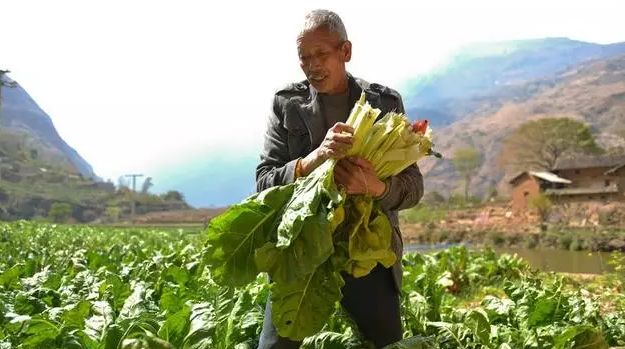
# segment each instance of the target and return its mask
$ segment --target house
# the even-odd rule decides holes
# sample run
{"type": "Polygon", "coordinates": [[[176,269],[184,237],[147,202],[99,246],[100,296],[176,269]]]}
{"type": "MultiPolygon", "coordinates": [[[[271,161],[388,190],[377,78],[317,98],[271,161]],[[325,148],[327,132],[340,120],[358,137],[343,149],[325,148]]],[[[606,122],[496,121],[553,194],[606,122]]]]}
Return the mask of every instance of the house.
{"type": "Polygon", "coordinates": [[[527,209],[529,205],[529,197],[543,192],[556,204],[576,202],[597,202],[606,203],[618,201],[625,202],[625,156],[580,156],[573,158],[565,158],[558,160],[551,171],[524,171],[514,176],[509,182],[512,187],[512,204],[515,211],[527,209]]]}

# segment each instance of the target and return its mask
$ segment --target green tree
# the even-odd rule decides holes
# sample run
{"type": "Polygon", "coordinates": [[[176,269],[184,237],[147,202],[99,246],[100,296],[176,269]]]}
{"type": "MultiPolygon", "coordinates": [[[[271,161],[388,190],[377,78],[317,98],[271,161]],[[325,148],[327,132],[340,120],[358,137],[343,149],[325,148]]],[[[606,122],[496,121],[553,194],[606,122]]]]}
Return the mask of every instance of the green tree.
{"type": "Polygon", "coordinates": [[[552,205],[551,201],[547,195],[543,193],[533,195],[529,197],[529,204],[530,208],[534,209],[538,213],[541,223],[544,223],[547,219],[551,211],[552,205]]]}
{"type": "Polygon", "coordinates": [[[559,159],[566,156],[579,154],[590,155],[598,155],[606,152],[596,144],[596,140],[589,126],[582,122],[565,117],[557,118],[552,117],[528,121],[520,126],[505,140],[499,156],[499,163],[511,171],[538,170],[552,170],[559,159]]]}
{"type": "Polygon", "coordinates": [[[464,199],[468,201],[470,182],[477,172],[481,164],[481,157],[479,152],[474,148],[460,148],[455,153],[452,160],[458,174],[464,183],[464,199]]]}
{"type": "Polygon", "coordinates": [[[114,222],[116,222],[119,220],[121,213],[121,211],[119,207],[115,206],[110,206],[105,209],[105,215],[109,218],[114,222]]]}
{"type": "Polygon", "coordinates": [[[52,219],[55,222],[63,222],[67,220],[72,214],[72,206],[68,203],[56,203],[52,204],[48,213],[48,217],[52,219]]]}
{"type": "Polygon", "coordinates": [[[184,196],[181,192],[173,190],[171,190],[166,193],[166,194],[163,195],[163,199],[170,201],[184,201],[184,196]]]}

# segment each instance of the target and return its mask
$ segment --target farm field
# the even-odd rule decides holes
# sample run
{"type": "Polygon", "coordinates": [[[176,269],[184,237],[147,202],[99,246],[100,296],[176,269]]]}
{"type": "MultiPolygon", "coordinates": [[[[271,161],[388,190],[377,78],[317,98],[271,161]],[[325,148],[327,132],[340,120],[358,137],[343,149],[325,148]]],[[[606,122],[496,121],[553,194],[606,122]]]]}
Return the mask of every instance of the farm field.
{"type": "MultiPolygon", "coordinates": [[[[203,236],[171,228],[117,228],[78,226],[65,226],[28,222],[0,223],[0,349],[17,348],[101,348],[254,349],[257,344],[268,286],[261,274],[255,283],[240,289],[229,289],[217,286],[202,261],[203,236]]],[[[617,266],[614,273],[594,276],[580,276],[540,272],[532,269],[524,260],[509,254],[497,254],[492,250],[468,250],[462,246],[439,251],[406,255],[402,306],[405,340],[392,348],[608,348],[625,347],[625,271],[617,266]]],[[[339,308],[318,335],[306,339],[303,348],[368,348],[339,308]]],[[[612,262],[623,265],[625,261],[615,254],[612,262]]]]}

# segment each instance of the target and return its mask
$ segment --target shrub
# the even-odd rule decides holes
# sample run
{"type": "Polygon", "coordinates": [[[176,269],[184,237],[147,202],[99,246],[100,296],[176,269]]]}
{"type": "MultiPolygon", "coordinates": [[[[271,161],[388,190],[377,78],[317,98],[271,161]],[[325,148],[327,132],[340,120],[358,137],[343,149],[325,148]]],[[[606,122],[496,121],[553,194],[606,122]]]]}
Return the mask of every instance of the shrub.
{"type": "Polygon", "coordinates": [[[437,222],[446,219],[448,212],[441,208],[436,208],[428,207],[424,204],[419,204],[407,210],[401,212],[400,216],[404,222],[409,223],[424,223],[437,222]]]}
{"type": "Polygon", "coordinates": [[[70,218],[72,214],[72,206],[68,203],[56,203],[52,204],[48,213],[48,217],[52,219],[55,222],[64,222],[70,218]]]}
{"type": "Polygon", "coordinates": [[[530,208],[536,210],[542,222],[546,221],[548,217],[550,212],[551,212],[552,204],[550,200],[544,193],[534,195],[530,196],[529,200],[529,204],[530,208]]]}

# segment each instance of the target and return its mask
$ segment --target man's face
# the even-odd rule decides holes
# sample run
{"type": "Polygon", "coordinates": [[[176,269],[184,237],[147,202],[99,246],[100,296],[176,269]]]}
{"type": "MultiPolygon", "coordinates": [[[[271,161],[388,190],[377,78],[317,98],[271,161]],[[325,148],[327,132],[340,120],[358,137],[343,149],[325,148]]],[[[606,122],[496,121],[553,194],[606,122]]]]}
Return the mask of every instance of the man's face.
{"type": "Polygon", "coordinates": [[[298,37],[297,44],[300,66],[308,80],[315,89],[321,93],[333,94],[343,92],[347,88],[345,63],[351,59],[351,43],[348,41],[342,42],[338,35],[330,33],[328,29],[317,29],[298,37]]]}

